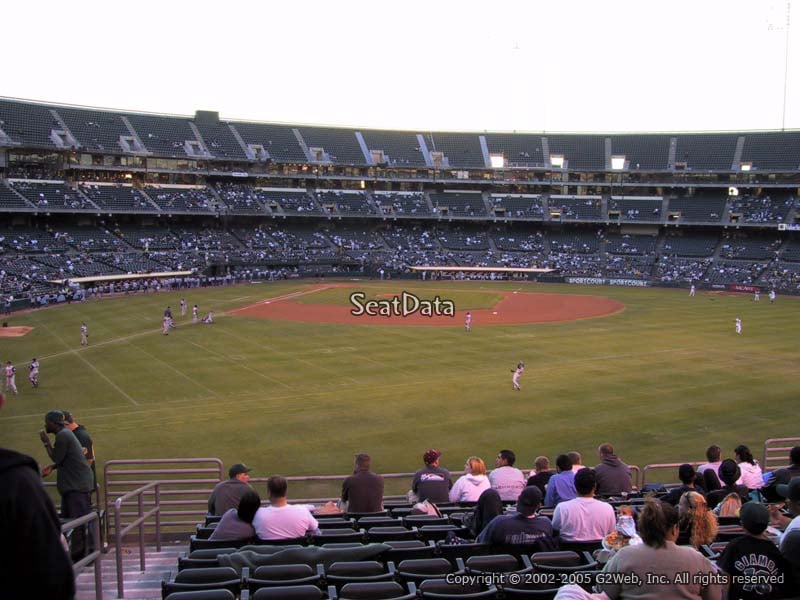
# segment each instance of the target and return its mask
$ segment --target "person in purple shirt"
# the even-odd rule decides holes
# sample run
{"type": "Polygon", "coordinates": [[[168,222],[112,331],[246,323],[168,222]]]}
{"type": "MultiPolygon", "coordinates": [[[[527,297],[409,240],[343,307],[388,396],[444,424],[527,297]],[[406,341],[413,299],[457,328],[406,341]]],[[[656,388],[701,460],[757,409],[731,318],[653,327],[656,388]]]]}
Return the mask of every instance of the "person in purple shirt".
{"type": "Polygon", "coordinates": [[[557,473],[550,478],[547,484],[547,489],[545,497],[544,506],[555,506],[560,502],[573,499],[577,497],[576,489],[574,484],[575,474],[572,470],[572,463],[568,455],[564,454],[559,454],[556,460],[557,473]]]}

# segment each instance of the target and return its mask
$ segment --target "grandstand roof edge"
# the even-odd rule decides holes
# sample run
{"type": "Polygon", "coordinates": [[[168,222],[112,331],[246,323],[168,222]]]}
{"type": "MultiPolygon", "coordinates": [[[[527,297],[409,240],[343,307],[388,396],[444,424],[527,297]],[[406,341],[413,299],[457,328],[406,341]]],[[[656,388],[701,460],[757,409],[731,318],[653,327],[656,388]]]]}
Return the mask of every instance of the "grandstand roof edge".
{"type": "MultiPolygon", "coordinates": [[[[344,129],[356,131],[360,130],[415,133],[454,133],[484,135],[486,134],[519,135],[661,135],[714,134],[782,133],[800,133],[800,128],[795,129],[713,130],[678,130],[598,131],[564,131],[490,130],[468,129],[432,130],[428,128],[391,128],[361,125],[310,123],[252,120],[233,117],[231,118],[220,116],[220,121],[228,123],[245,123],[302,127],[318,127],[344,129]]],[[[106,111],[122,114],[137,114],[155,116],[194,119],[195,115],[140,110],[136,109],[104,107],[48,101],[0,95],[0,100],[28,103],[51,108],[63,108],[106,111]]]]}

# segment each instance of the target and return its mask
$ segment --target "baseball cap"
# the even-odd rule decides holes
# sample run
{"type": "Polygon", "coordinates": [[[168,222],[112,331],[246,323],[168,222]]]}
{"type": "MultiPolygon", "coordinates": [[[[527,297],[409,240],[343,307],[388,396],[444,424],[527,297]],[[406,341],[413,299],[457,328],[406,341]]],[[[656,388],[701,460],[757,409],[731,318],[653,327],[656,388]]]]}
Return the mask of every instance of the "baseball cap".
{"type": "Polygon", "coordinates": [[[787,484],[780,484],[776,486],[776,491],[778,495],[788,500],[795,501],[800,501],[800,477],[795,477],[787,484]]]}
{"type": "Polygon", "coordinates": [[[525,516],[532,516],[540,506],[543,498],[541,491],[537,486],[527,486],[520,494],[517,501],[517,512],[525,516]]]}
{"type": "Polygon", "coordinates": [[[424,453],[423,458],[425,464],[431,464],[437,460],[441,457],[442,453],[434,449],[429,449],[424,453]]]}
{"type": "Polygon", "coordinates": [[[755,502],[747,502],[742,507],[740,511],[740,521],[743,528],[748,532],[754,535],[757,535],[763,532],[769,524],[770,516],[768,509],[763,504],[755,502]]]}
{"type": "Polygon", "coordinates": [[[62,425],[66,425],[64,418],[64,414],[59,410],[50,410],[45,416],[45,421],[54,423],[62,425]]]}
{"type": "Polygon", "coordinates": [[[229,470],[229,476],[231,479],[242,473],[249,473],[252,469],[241,463],[238,463],[231,466],[229,470]]]}

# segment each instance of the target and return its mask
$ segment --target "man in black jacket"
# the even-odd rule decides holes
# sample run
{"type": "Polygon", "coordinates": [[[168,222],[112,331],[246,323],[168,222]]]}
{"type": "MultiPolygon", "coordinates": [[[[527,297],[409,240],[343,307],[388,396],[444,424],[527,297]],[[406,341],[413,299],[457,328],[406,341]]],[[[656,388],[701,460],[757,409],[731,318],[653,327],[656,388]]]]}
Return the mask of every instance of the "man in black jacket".
{"type": "MultiPolygon", "coordinates": [[[[0,579],[3,583],[3,599],[20,600],[33,596],[57,600],[71,600],[75,593],[74,575],[69,557],[61,541],[60,523],[52,502],[42,486],[38,465],[33,458],[8,449],[0,448],[0,579]]],[[[0,407],[4,399],[0,393],[0,407]]]]}

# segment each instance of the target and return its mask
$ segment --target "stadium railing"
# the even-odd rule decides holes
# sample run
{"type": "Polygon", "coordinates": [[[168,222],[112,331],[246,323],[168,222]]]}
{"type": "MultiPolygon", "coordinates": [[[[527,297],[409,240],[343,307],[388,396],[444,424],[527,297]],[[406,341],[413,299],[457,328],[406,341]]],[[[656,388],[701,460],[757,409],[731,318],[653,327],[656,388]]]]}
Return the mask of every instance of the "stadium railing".
{"type": "Polygon", "coordinates": [[[764,442],[763,457],[761,464],[764,472],[772,471],[780,468],[789,466],[789,455],[792,447],[800,445],[800,437],[789,437],[787,438],[769,438],[764,442]]]}
{"type": "MultiPolygon", "coordinates": [[[[155,516],[156,542],[156,550],[161,551],[160,490],[160,482],[156,481],[147,484],[122,496],[115,501],[114,509],[116,565],[118,597],[124,599],[123,558],[122,538],[129,532],[138,527],[138,541],[140,560],[140,569],[143,573],[146,569],[145,536],[145,523],[151,516],[155,516]],[[130,498],[136,498],[138,505],[138,518],[125,527],[121,527],[121,513],[123,502],[130,498]],[[152,489],[155,495],[155,506],[147,512],[144,511],[144,493],[152,489]]],[[[99,543],[99,537],[95,540],[99,543]]],[[[101,589],[97,585],[95,589],[101,589]]]]}
{"type": "Polygon", "coordinates": [[[64,534],[78,527],[86,526],[90,523],[95,522],[94,527],[88,527],[93,540],[93,546],[94,550],[78,561],[73,564],[73,571],[76,576],[82,571],[85,566],[93,563],[95,583],[95,592],[96,600],[102,600],[103,596],[102,577],[102,546],[100,538],[100,519],[99,515],[95,510],[88,514],[62,524],[61,530],[64,534]]]}

